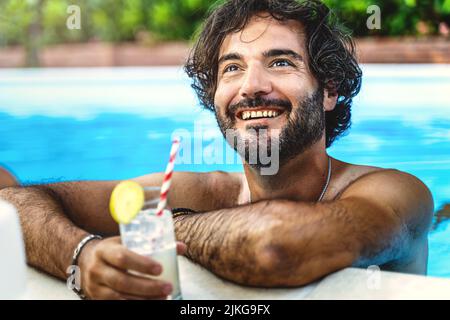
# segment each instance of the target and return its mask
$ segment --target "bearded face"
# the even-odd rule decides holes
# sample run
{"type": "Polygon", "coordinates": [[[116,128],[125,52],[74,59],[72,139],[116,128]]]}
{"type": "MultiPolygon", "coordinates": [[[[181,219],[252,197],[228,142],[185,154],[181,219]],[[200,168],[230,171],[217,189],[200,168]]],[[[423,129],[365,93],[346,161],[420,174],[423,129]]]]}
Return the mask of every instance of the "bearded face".
{"type": "Polygon", "coordinates": [[[277,151],[276,157],[281,165],[303,152],[315,143],[322,137],[325,127],[325,116],[323,108],[323,93],[318,90],[309,97],[299,100],[293,105],[289,100],[277,99],[268,99],[261,97],[253,99],[247,98],[229,106],[224,115],[216,112],[216,119],[222,133],[228,142],[240,155],[245,161],[254,167],[258,168],[267,164],[267,160],[263,159],[264,155],[273,159],[277,151]],[[277,122],[284,122],[283,126],[278,126],[277,122]]]}
{"type": "Polygon", "coordinates": [[[241,31],[228,34],[221,45],[217,66],[217,84],[214,98],[215,114],[219,127],[229,143],[250,166],[262,167],[266,164],[264,156],[278,159],[280,166],[305,151],[321,139],[325,133],[325,111],[333,110],[336,100],[317,81],[308,68],[303,27],[299,22],[291,20],[280,22],[267,15],[253,16],[241,31]]]}

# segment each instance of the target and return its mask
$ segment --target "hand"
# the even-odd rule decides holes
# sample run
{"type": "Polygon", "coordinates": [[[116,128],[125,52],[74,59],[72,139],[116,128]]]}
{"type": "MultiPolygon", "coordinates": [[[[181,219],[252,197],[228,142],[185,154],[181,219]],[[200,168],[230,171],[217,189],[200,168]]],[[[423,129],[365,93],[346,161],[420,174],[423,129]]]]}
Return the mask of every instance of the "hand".
{"type": "MultiPolygon", "coordinates": [[[[102,240],[94,240],[87,244],[83,250],[79,258],[79,265],[81,273],[81,286],[84,293],[89,299],[107,299],[111,300],[122,299],[136,299],[140,300],[149,299],[166,299],[173,289],[169,282],[145,278],[133,275],[126,271],[131,270],[144,274],[154,276],[160,275],[162,271],[162,266],[157,262],[151,258],[140,255],[129,250],[121,244],[120,237],[113,237],[102,240]]],[[[178,241],[177,246],[177,254],[184,254],[186,250],[186,245],[178,241]]]]}

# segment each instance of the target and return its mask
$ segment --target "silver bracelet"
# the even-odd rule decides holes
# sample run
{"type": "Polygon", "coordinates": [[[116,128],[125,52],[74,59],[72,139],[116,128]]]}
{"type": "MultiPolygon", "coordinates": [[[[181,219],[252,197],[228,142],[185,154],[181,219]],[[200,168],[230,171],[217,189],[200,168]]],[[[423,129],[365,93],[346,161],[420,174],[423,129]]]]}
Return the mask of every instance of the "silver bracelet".
{"type": "MultiPolygon", "coordinates": [[[[100,236],[91,234],[82,239],[74,250],[72,258],[72,266],[78,266],[78,259],[81,252],[85,245],[92,240],[99,239],[97,240],[101,240],[104,239],[100,236]]],[[[75,277],[74,277],[76,270],[75,268],[71,268],[72,272],[69,275],[69,277],[72,277],[72,289],[81,299],[85,299],[86,297],[83,293],[81,289],[76,287],[74,281],[75,283],[75,277]]]]}

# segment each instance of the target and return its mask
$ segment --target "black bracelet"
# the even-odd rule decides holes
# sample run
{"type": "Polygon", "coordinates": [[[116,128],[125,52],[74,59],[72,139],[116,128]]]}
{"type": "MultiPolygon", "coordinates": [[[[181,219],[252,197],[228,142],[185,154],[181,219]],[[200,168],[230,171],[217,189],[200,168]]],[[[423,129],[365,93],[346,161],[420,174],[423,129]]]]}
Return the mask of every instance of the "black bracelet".
{"type": "Polygon", "coordinates": [[[177,217],[194,213],[198,213],[197,212],[191,209],[187,208],[176,208],[172,209],[172,218],[175,219],[177,217]]]}

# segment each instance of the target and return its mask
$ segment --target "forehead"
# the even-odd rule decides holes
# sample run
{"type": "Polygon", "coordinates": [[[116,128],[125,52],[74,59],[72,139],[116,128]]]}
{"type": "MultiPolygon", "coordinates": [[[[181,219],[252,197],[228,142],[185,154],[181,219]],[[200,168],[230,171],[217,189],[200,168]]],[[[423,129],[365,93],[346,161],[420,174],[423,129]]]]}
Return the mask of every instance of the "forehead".
{"type": "Polygon", "coordinates": [[[236,52],[245,55],[248,53],[259,53],[274,48],[290,49],[296,52],[302,52],[304,47],[304,35],[302,25],[296,20],[279,21],[267,14],[259,14],[251,18],[243,30],[229,34],[225,38],[220,49],[219,56],[232,52],[236,52]]]}

